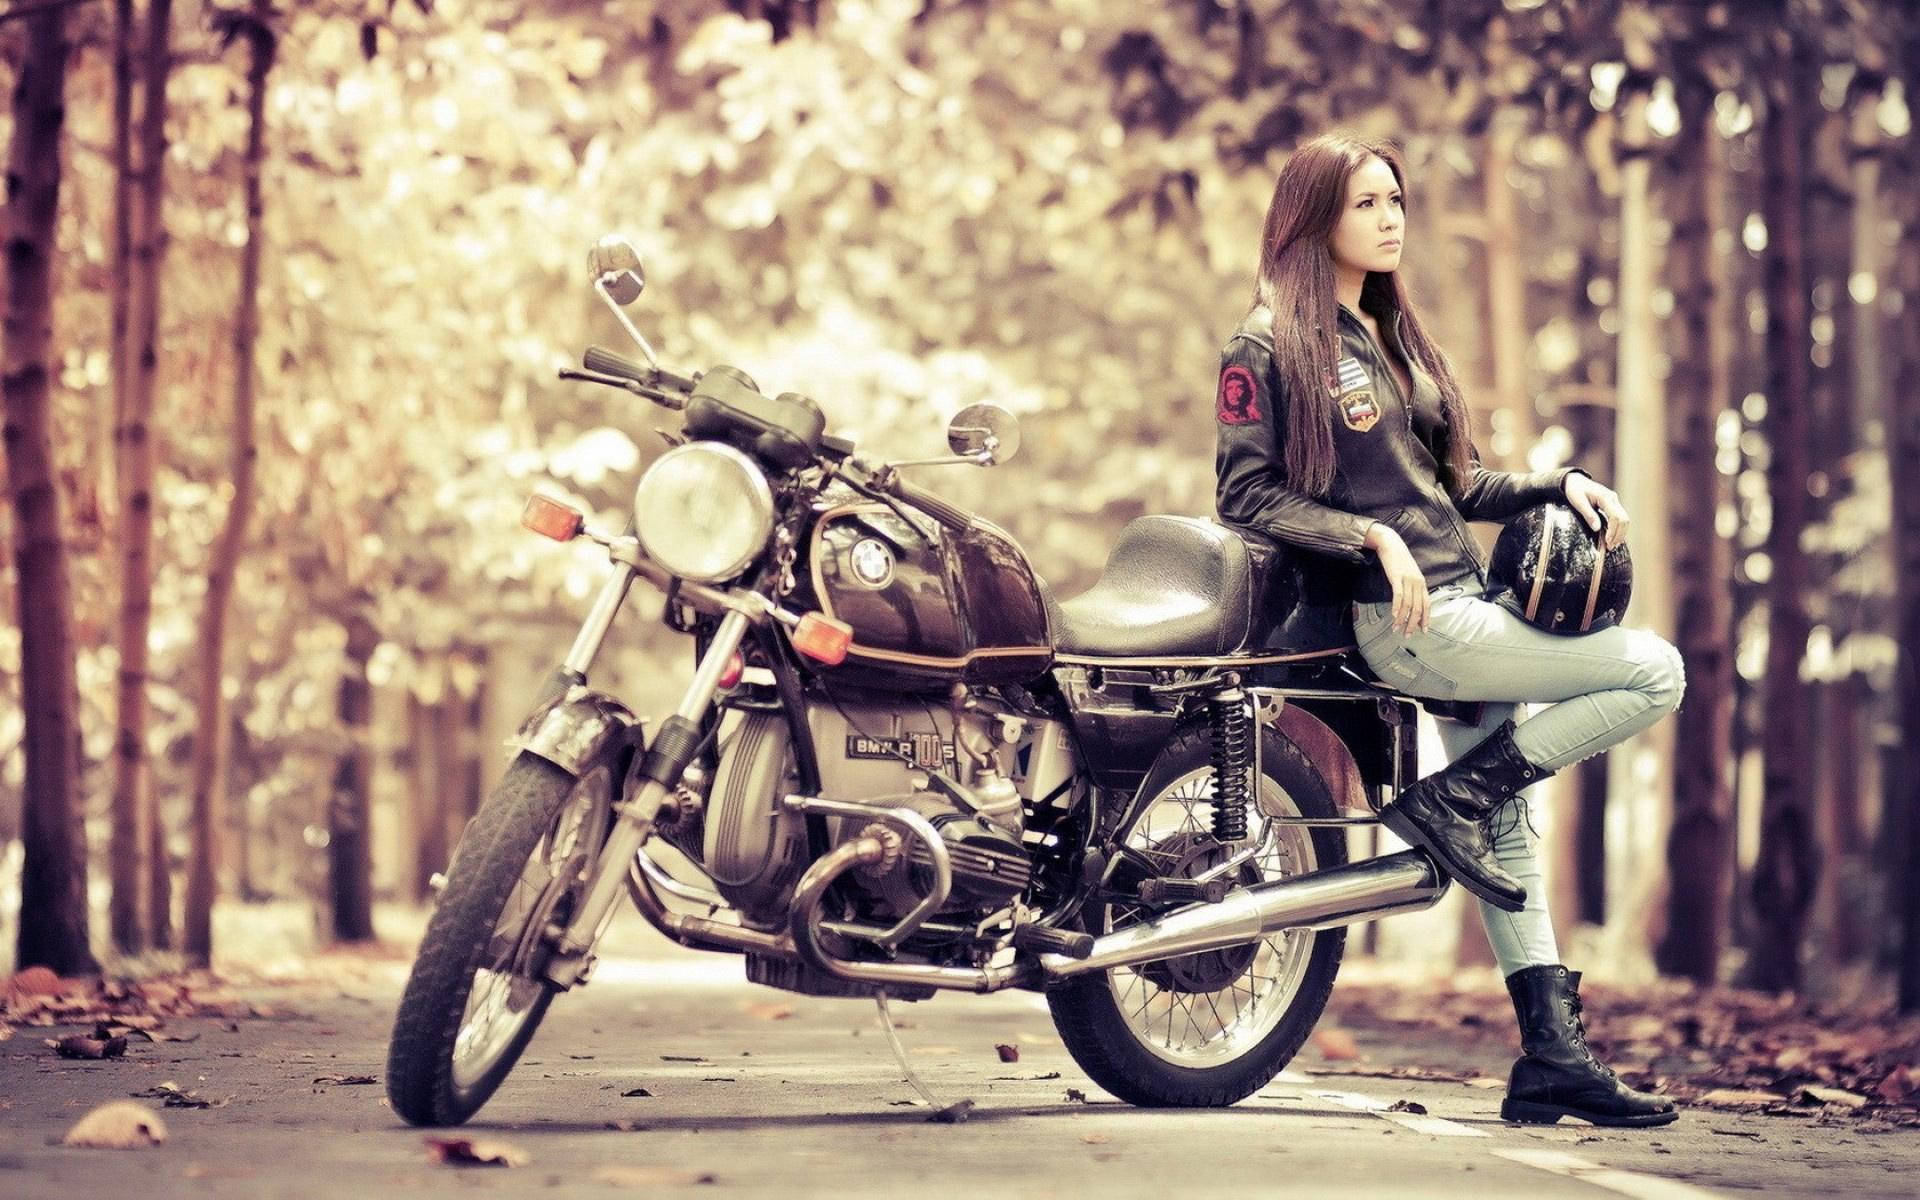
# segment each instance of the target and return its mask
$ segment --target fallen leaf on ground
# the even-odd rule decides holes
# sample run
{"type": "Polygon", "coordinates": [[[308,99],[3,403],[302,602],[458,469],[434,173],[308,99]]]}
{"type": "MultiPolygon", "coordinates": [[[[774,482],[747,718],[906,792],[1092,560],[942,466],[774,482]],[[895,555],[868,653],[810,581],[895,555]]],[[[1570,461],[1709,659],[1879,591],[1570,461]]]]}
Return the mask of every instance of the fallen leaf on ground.
{"type": "Polygon", "coordinates": [[[42,965],[28,967],[18,972],[9,980],[6,991],[12,996],[53,995],[63,990],[63,982],[56,972],[42,965]]]}
{"type": "Polygon", "coordinates": [[[181,1089],[174,1081],[165,1081],[150,1088],[129,1094],[137,1098],[161,1099],[165,1107],[174,1107],[204,1109],[216,1106],[215,1102],[204,1098],[197,1093],[190,1090],[181,1089]]]}
{"type": "Polygon", "coordinates": [[[504,1142],[469,1139],[428,1137],[423,1139],[433,1160],[443,1165],[516,1167],[525,1165],[531,1160],[526,1153],[504,1142]]]}
{"type": "Polygon", "coordinates": [[[932,1112],[927,1119],[931,1123],[954,1124],[965,1123],[975,1106],[975,1102],[970,1099],[963,1099],[932,1112]]]}
{"type": "Polygon", "coordinates": [[[1080,1139],[1084,1144],[1096,1145],[1109,1143],[1111,1139],[1109,1135],[1097,1133],[1089,1133],[1080,1135],[1080,1139]]]}
{"type": "Polygon", "coordinates": [[[990,1077],[990,1081],[1041,1081],[1056,1080],[1062,1077],[1058,1070],[1039,1074],[1023,1076],[1008,1076],[990,1077]]]}
{"type": "Polygon", "coordinates": [[[164,1123],[157,1113],[140,1104],[124,1100],[111,1102],[93,1109],[72,1126],[62,1139],[63,1145],[85,1148],[120,1149],[144,1148],[164,1143],[168,1139],[164,1123]]]}
{"type": "Polygon", "coordinates": [[[1903,1103],[1920,1091],[1920,1068],[1904,1066],[1893,1069],[1874,1088],[1875,1094],[1888,1103],[1903,1103]]]}
{"type": "Polygon", "coordinates": [[[660,1055],[661,1061],[698,1063],[708,1061],[705,1057],[697,1056],[660,1055]]]}
{"type": "Polygon", "coordinates": [[[1329,1061],[1346,1061],[1360,1058],[1360,1051],[1352,1034],[1344,1029],[1333,1028],[1320,1030],[1313,1034],[1313,1043],[1321,1055],[1329,1061]]]}
{"type": "Polygon", "coordinates": [[[756,1019],[773,1021],[789,1019],[795,1014],[792,1005],[773,1003],[756,1003],[745,1006],[747,1014],[756,1019]]]}
{"type": "Polygon", "coordinates": [[[1010,1044],[996,1044],[995,1048],[1001,1063],[1014,1063],[1019,1061],[1020,1053],[1018,1047],[1010,1044]]]}
{"type": "Polygon", "coordinates": [[[1822,1104],[1836,1104],[1851,1108],[1861,1108],[1869,1102],[1868,1097],[1839,1088],[1816,1086],[1809,1086],[1802,1089],[1802,1097],[1822,1104]]]}
{"type": "Polygon", "coordinates": [[[627,1098],[650,1098],[653,1094],[647,1089],[643,1087],[636,1087],[621,1093],[622,1097],[627,1098]]]}
{"type": "Polygon", "coordinates": [[[376,1077],[371,1075],[323,1075],[313,1079],[314,1085],[333,1085],[348,1086],[373,1084],[377,1082],[376,1077]]]}
{"type": "Polygon", "coordinates": [[[1772,1092],[1743,1089],[1720,1088],[1708,1091],[1699,1097],[1699,1103],[1714,1106],[1742,1107],[1767,1105],[1781,1102],[1784,1098],[1772,1092]]]}
{"type": "Polygon", "coordinates": [[[1417,1115],[1425,1115],[1429,1112],[1426,1107],[1418,1102],[1405,1099],[1401,1099],[1390,1105],[1386,1111],[1412,1114],[1417,1115]]]}
{"type": "Polygon", "coordinates": [[[1079,1089],[1075,1088],[1068,1088],[1065,1092],[1065,1101],[1072,1103],[1079,1103],[1084,1104],[1088,1102],[1087,1095],[1079,1089]]]}
{"type": "Polygon", "coordinates": [[[101,1059],[124,1056],[126,1048],[126,1037],[99,1039],[79,1034],[55,1040],[50,1038],[47,1044],[56,1050],[60,1057],[78,1059],[101,1059]]]}
{"type": "Polygon", "coordinates": [[[718,1183],[717,1177],[714,1173],[662,1166],[636,1166],[610,1165],[597,1168],[590,1177],[593,1181],[619,1187],[643,1188],[664,1187],[718,1183]]]}

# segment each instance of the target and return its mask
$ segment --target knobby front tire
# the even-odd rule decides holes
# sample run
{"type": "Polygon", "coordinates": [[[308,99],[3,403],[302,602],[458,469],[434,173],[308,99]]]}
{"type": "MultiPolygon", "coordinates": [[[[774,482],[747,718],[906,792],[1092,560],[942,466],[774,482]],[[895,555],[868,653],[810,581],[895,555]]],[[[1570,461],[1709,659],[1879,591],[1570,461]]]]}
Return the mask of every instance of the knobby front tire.
{"type": "Polygon", "coordinates": [[[608,797],[598,794],[614,776],[606,766],[592,768],[578,780],[546,760],[524,753],[516,759],[461,838],[397,1010],[388,1056],[387,1091],[394,1112],[412,1125],[437,1126],[461,1124],[486,1103],[511,1070],[538,1027],[556,990],[532,969],[516,975],[529,961],[528,927],[555,918],[554,898],[570,891],[571,880],[555,887],[563,872],[573,876],[596,854],[608,828],[608,797]]]}

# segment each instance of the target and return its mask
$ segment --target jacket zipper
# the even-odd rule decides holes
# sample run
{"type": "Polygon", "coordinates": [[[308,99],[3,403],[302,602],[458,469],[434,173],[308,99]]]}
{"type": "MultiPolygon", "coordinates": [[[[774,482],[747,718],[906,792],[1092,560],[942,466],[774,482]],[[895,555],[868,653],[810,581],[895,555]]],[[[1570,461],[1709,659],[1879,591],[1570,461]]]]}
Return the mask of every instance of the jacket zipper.
{"type": "MultiPolygon", "coordinates": [[[[1393,370],[1383,346],[1355,317],[1355,323],[1360,325],[1362,334],[1370,349],[1377,357],[1379,368],[1387,377],[1389,384],[1393,389],[1403,411],[1405,426],[1410,443],[1415,437],[1411,416],[1411,397],[1402,392],[1398,376],[1393,370]]],[[[1451,531],[1477,579],[1484,578],[1480,560],[1461,529],[1451,500],[1441,490],[1439,496],[1447,515],[1451,531]]],[[[1398,342],[1399,315],[1394,313],[1394,331],[1398,342]]],[[[1412,367],[1409,363],[1408,371],[1410,383],[1412,367]]]]}

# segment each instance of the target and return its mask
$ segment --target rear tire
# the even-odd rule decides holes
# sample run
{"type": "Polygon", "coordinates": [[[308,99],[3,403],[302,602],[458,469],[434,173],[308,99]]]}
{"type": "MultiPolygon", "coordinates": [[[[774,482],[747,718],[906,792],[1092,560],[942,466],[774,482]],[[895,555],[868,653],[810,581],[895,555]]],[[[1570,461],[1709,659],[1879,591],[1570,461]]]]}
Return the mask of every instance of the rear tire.
{"type": "MultiPolygon", "coordinates": [[[[1264,1086],[1293,1058],[1321,1016],[1339,968],[1344,946],[1344,929],[1276,933],[1254,945],[1074,977],[1047,990],[1048,1008],[1070,1055],[1094,1082],[1123,1101],[1140,1106],[1216,1107],[1230,1105],[1264,1086]],[[1268,994],[1257,987],[1263,961],[1273,973],[1268,994]],[[1153,1008],[1164,996],[1168,1005],[1164,1017],[1153,1008]],[[1185,1042],[1188,1027],[1201,1035],[1196,1043],[1185,1042]],[[1163,1018],[1168,1024],[1164,1041],[1155,1031],[1163,1018]],[[1177,1017],[1185,995],[1188,1012],[1177,1017]]],[[[1212,783],[1208,730],[1204,726],[1181,734],[1161,752],[1141,789],[1147,801],[1125,836],[1129,844],[1167,848],[1195,844],[1196,834],[1176,828],[1169,833],[1156,814],[1178,804],[1186,810],[1185,824],[1207,829],[1212,783]]],[[[1261,809],[1317,818],[1336,816],[1328,786],[1303,751],[1273,731],[1263,731],[1261,809]]],[[[1275,836],[1293,847],[1290,854],[1274,853],[1275,840],[1257,861],[1258,877],[1269,880],[1346,863],[1344,829],[1274,826],[1275,836]]],[[[1114,905],[1088,909],[1085,923],[1095,935],[1133,920],[1138,910],[1114,905]]]]}
{"type": "Polygon", "coordinates": [[[398,1007],[387,1059],[387,1092],[394,1111],[411,1125],[459,1125],[485,1104],[510,1071],[541,1022],[556,990],[538,974],[544,955],[527,930],[564,917],[585,868],[596,859],[610,827],[612,781],[621,777],[607,764],[591,764],[578,780],[549,761],[522,753],[462,835],[398,1007]]]}

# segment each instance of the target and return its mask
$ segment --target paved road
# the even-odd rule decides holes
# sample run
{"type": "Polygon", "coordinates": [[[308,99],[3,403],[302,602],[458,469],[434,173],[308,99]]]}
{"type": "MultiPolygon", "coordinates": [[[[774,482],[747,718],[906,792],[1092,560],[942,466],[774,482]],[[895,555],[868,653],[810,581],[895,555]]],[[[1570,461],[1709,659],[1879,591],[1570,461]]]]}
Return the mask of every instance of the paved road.
{"type": "MultiPolygon", "coordinates": [[[[284,988],[261,997],[288,1015],[238,1022],[181,1019],[168,1027],[197,1041],[134,1044],[124,1061],[56,1060],[31,1029],[0,1045],[0,1197],[347,1197],[642,1193],[865,1197],[1260,1195],[1525,1197],[1622,1195],[1661,1200],[1744,1193],[1913,1197],[1920,1174],[1920,1133],[1873,1133],[1797,1120],[1693,1111],[1665,1131],[1622,1133],[1570,1125],[1528,1129],[1498,1121],[1498,1090],[1342,1074],[1309,1051],[1257,1097],[1226,1111],[1141,1111],[1113,1102],[1078,1073],[1055,1038],[1041,1002],[1031,995],[947,996],[894,1009],[922,1077],[945,1098],[971,1097],[979,1105],[964,1125],[933,1125],[899,1076],[867,1002],[798,998],[739,982],[735,962],[669,950],[605,961],[593,985],[558,1002],[518,1071],[464,1134],[511,1143],[531,1158],[518,1169],[451,1168],[430,1163],[419,1132],[395,1122],[379,1085],[315,1083],[319,1078],[383,1074],[385,1036],[405,964],[374,964],[345,985],[284,988]],[[120,1152],[63,1149],[57,1137],[90,1107],[166,1080],[224,1103],[220,1108],[163,1110],[172,1138],[163,1148],[120,1152]],[[998,1043],[1019,1047],[1018,1063],[999,1062],[998,1043]],[[1389,1110],[1399,1100],[1424,1106],[1426,1115],[1389,1110]]],[[[1360,1043],[1374,1066],[1421,1054],[1360,1030],[1360,1043]]]]}

